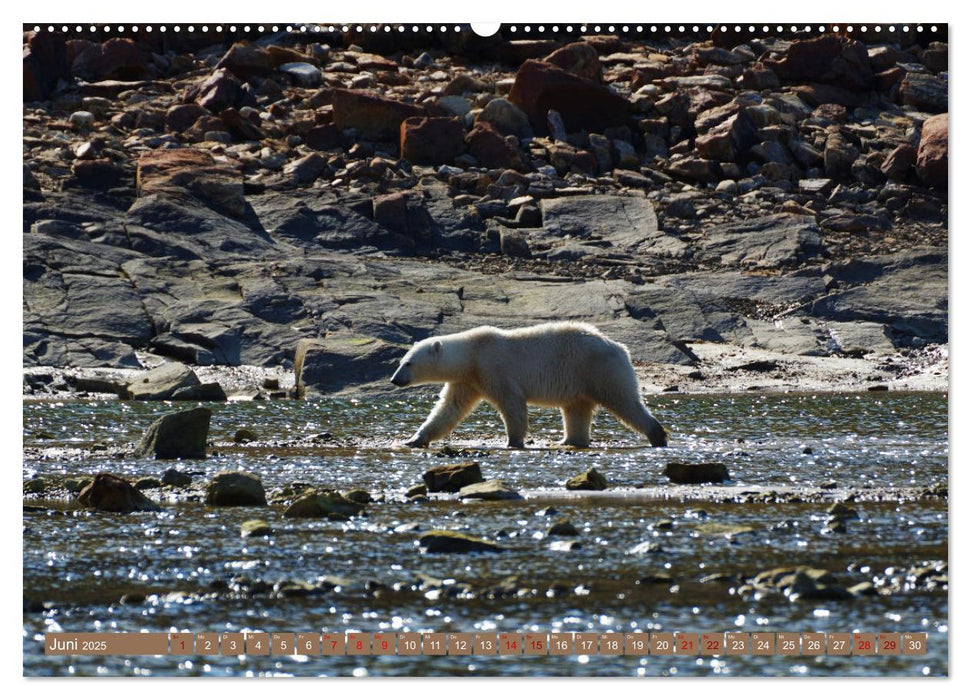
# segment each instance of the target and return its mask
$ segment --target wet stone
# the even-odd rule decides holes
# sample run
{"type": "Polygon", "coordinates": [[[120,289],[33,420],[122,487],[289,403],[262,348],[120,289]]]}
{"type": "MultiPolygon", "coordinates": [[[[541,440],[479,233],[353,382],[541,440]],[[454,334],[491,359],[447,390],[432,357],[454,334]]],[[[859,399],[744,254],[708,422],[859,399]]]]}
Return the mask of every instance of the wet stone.
{"type": "Polygon", "coordinates": [[[705,463],[691,464],[672,462],[666,465],[663,474],[669,478],[673,484],[687,484],[722,483],[730,479],[727,467],[722,463],[705,463]]]}
{"type": "Polygon", "coordinates": [[[146,457],[153,456],[157,459],[199,458],[204,459],[206,455],[206,445],[212,412],[208,408],[200,407],[163,416],[150,426],[135,451],[136,457],[146,457]]]}
{"type": "Polygon", "coordinates": [[[505,548],[485,540],[457,532],[445,530],[434,530],[421,535],[418,540],[420,548],[427,553],[463,553],[486,552],[504,552],[505,548]]]}
{"type": "Polygon", "coordinates": [[[242,522],[240,529],[240,533],[242,537],[259,537],[271,535],[274,533],[273,529],[265,520],[259,519],[253,519],[242,522]]]}
{"type": "Polygon", "coordinates": [[[107,473],[102,473],[95,476],[93,481],[85,487],[78,496],[78,500],[82,505],[99,510],[120,513],[127,513],[137,511],[157,511],[161,510],[159,506],[143,495],[134,486],[124,479],[107,473]]]}
{"type": "Polygon", "coordinates": [[[463,488],[483,481],[480,467],[478,462],[466,462],[456,464],[436,466],[424,473],[422,477],[429,492],[457,493],[463,488]]]}
{"type": "Polygon", "coordinates": [[[556,536],[577,536],[580,534],[576,527],[573,524],[566,520],[560,520],[553,524],[547,531],[547,536],[551,537],[556,536]]]}
{"type": "Polygon", "coordinates": [[[609,484],[606,479],[600,472],[593,468],[585,472],[569,479],[566,483],[567,490],[605,490],[609,484]]]}
{"type": "Polygon", "coordinates": [[[259,478],[247,472],[223,471],[216,475],[208,485],[206,495],[206,504],[213,506],[266,506],[266,497],[264,488],[259,478]]]}
{"type": "Polygon", "coordinates": [[[161,478],[162,484],[179,488],[182,488],[191,485],[192,480],[190,476],[174,468],[169,468],[164,471],[161,478]]]}
{"type": "Polygon", "coordinates": [[[463,487],[459,491],[459,497],[463,499],[490,500],[488,501],[503,500],[522,500],[523,496],[500,480],[489,480],[463,487]]]}
{"type": "Polygon", "coordinates": [[[363,510],[363,504],[346,498],[338,492],[326,490],[327,491],[315,491],[304,494],[292,502],[283,515],[288,518],[326,518],[334,520],[345,520],[352,516],[359,515],[363,510]]]}

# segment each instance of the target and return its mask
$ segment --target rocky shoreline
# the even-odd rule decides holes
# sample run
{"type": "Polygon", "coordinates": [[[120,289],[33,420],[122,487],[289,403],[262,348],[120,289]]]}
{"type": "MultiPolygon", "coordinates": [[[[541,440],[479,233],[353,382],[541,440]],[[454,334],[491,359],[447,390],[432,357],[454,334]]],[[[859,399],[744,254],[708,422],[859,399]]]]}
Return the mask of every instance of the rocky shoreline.
{"type": "Polygon", "coordinates": [[[586,320],[629,347],[647,392],[947,390],[947,43],[907,34],[884,40],[833,35],[641,37],[602,35],[526,40],[500,35],[484,40],[465,29],[454,36],[417,38],[388,33],[190,37],[72,37],[44,31],[24,33],[24,397],[99,394],[97,380],[117,381],[164,361],[189,364],[203,385],[215,382],[230,399],[383,391],[396,359],[417,339],[485,324],[507,327],[551,320],[586,320]]]}

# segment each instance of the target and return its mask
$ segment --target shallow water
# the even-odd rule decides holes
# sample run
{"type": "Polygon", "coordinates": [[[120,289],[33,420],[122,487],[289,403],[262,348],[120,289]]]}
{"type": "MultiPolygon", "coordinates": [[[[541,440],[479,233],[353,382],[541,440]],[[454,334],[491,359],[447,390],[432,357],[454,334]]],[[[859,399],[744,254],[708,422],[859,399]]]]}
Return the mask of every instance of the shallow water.
{"type": "Polygon", "coordinates": [[[781,595],[738,594],[738,582],[768,568],[805,565],[831,570],[841,585],[898,577],[909,568],[947,559],[947,501],[939,499],[887,500],[887,491],[947,481],[947,399],[946,395],[877,393],[864,395],[662,396],[651,398],[651,409],[673,436],[669,449],[652,449],[606,415],[597,417],[593,450],[559,449],[560,423],[557,412],[530,409],[532,443],[523,451],[504,450],[500,419],[483,406],[448,441],[458,454],[403,448],[393,442],[409,436],[430,410],[431,396],[410,394],[404,399],[215,404],[210,436],[216,457],[179,463],[116,457],[114,447],[136,442],[154,418],[177,407],[161,403],[98,402],[26,403],[24,407],[25,478],[110,472],[138,479],[177,465],[202,486],[216,471],[241,468],[259,475],[268,491],[299,481],[334,489],[363,488],[384,500],[368,507],[366,516],[346,522],[283,519],[282,506],[213,509],[196,502],[170,502],[163,491],[146,492],[165,506],[163,513],[110,514],[85,512],[66,502],[42,502],[61,513],[24,512],[24,672],[28,675],[286,675],[462,675],[945,675],[947,671],[947,586],[902,585],[895,593],[836,601],[790,601],[781,595]],[[458,631],[927,631],[929,655],[919,657],[450,657],[124,658],[42,656],[40,637],[45,631],[176,631],[458,631]],[[862,495],[845,534],[822,534],[829,503],[651,500],[634,503],[559,502],[554,517],[538,514],[547,502],[463,503],[450,498],[408,503],[401,497],[431,465],[478,460],[485,478],[500,478],[519,491],[560,489],[567,478],[593,466],[606,475],[613,490],[666,486],[663,468],[668,461],[721,461],[729,466],[735,485],[852,489],[862,495]],[[499,554],[422,554],[415,541],[421,530],[450,528],[495,541],[508,549],[499,554]],[[275,530],[269,538],[241,539],[238,526],[254,516],[268,520],[275,530]],[[321,581],[341,576],[299,598],[273,593],[280,582],[321,581]],[[576,538],[546,538],[550,523],[566,518],[581,531],[576,538]],[[754,528],[732,536],[699,532],[699,525],[713,524],[754,528]],[[240,426],[256,430],[260,443],[236,446],[231,438],[240,426]],[[549,544],[562,539],[578,540],[580,549],[554,552],[549,544]],[[654,572],[672,576],[670,584],[636,583],[654,572]],[[630,553],[644,541],[658,544],[657,552],[630,553]],[[726,574],[723,580],[700,582],[714,573],[726,574]]]}

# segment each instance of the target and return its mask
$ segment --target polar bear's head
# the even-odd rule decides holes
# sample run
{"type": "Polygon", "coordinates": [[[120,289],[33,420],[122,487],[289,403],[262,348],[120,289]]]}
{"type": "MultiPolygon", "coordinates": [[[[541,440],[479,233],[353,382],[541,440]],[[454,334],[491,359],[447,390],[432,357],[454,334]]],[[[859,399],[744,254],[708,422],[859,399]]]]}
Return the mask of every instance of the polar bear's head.
{"type": "Polygon", "coordinates": [[[440,338],[429,338],[414,345],[402,359],[397,370],[391,378],[392,383],[400,387],[429,383],[434,383],[448,380],[441,375],[444,365],[445,348],[440,338]]]}

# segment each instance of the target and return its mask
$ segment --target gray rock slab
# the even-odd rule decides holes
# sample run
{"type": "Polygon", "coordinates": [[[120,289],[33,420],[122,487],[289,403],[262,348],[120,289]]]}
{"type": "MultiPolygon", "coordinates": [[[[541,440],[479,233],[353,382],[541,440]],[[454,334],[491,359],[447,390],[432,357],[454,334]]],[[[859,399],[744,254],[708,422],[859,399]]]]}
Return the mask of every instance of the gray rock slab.
{"type": "Polygon", "coordinates": [[[822,244],[818,228],[812,216],[776,214],[768,216],[725,224],[708,229],[697,243],[702,259],[724,266],[763,267],[773,268],[804,262],[822,253],[822,244]]]}
{"type": "Polygon", "coordinates": [[[882,273],[870,282],[820,299],[806,310],[817,318],[838,321],[865,321],[886,325],[896,345],[908,345],[914,342],[948,342],[948,270],[946,257],[942,255],[937,259],[913,256],[901,256],[895,263],[885,267],[882,273]]]}
{"type": "Polygon", "coordinates": [[[643,254],[676,257],[682,256],[687,249],[687,244],[659,229],[657,217],[650,201],[640,196],[591,195],[587,196],[568,196],[541,200],[540,205],[543,225],[541,234],[535,230],[531,232],[531,238],[541,239],[550,243],[590,245],[600,243],[612,247],[643,254]]]}

